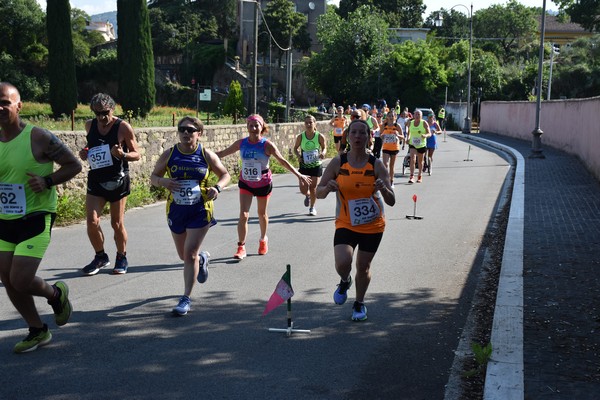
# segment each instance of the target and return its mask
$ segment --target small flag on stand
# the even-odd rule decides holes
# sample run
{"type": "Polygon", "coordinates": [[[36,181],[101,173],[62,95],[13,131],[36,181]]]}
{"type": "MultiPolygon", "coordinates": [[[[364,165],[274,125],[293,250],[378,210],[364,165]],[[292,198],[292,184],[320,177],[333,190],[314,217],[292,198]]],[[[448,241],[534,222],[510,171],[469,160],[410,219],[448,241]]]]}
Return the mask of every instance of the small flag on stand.
{"type": "Polygon", "coordinates": [[[279,282],[276,287],[267,304],[263,313],[263,316],[267,314],[289,299],[295,294],[291,285],[290,270],[289,272],[289,268],[284,274],[279,282]]]}

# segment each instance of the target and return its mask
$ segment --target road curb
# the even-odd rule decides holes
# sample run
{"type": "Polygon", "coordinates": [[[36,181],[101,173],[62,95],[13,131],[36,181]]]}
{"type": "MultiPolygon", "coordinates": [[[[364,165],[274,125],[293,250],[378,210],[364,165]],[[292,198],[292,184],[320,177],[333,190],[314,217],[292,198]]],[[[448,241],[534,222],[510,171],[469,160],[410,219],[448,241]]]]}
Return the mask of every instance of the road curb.
{"type": "Polygon", "coordinates": [[[525,165],[524,159],[520,152],[508,146],[472,135],[455,134],[455,136],[480,143],[495,148],[512,155],[516,161],[512,196],[497,294],[491,337],[493,352],[487,367],[483,400],[493,400],[524,399],[523,320],[523,264],[525,165]]]}

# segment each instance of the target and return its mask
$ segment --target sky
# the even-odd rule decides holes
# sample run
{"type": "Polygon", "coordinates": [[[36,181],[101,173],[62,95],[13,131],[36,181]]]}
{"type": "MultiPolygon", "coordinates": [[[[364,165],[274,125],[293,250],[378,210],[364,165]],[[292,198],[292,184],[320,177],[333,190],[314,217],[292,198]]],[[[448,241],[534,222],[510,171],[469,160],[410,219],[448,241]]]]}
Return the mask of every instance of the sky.
{"type": "MultiPolygon", "coordinates": [[[[469,9],[472,1],[473,5],[473,11],[488,7],[494,4],[506,4],[507,1],[497,0],[486,0],[468,1],[460,0],[456,2],[444,0],[424,0],[423,4],[427,7],[424,16],[425,18],[432,12],[444,8],[447,10],[455,4],[463,4],[469,9]]],[[[105,12],[114,11],[117,9],[116,0],[71,0],[70,3],[72,8],[78,8],[83,10],[90,15],[93,15],[105,12]]],[[[517,0],[523,5],[531,7],[542,7],[544,0],[517,0]]],[[[552,1],[546,1],[546,9],[557,11],[559,7],[552,1]]],[[[46,8],[46,0],[37,0],[44,11],[46,8]]],[[[465,7],[458,6],[454,10],[466,12],[465,7]]],[[[327,0],[332,4],[339,4],[339,0],[327,0]]]]}

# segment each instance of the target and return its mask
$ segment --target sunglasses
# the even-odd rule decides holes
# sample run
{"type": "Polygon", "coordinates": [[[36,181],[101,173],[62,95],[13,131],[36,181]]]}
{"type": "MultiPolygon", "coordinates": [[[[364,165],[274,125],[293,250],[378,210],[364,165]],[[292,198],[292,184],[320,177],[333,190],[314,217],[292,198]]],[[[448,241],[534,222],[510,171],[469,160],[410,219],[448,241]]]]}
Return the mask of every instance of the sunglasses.
{"type": "Polygon", "coordinates": [[[95,115],[98,116],[105,116],[109,115],[112,110],[110,109],[106,110],[100,111],[94,111],[95,115]]]}
{"type": "Polygon", "coordinates": [[[186,127],[178,127],[178,132],[181,133],[185,133],[192,134],[198,131],[198,129],[194,127],[184,126],[186,127]]]}

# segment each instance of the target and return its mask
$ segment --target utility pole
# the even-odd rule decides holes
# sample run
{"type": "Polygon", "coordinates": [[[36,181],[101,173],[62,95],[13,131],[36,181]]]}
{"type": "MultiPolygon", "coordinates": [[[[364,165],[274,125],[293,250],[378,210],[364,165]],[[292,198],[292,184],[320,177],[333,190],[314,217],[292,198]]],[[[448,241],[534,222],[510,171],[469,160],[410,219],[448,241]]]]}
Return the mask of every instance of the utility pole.
{"type": "Polygon", "coordinates": [[[291,88],[292,82],[292,32],[290,31],[287,60],[286,93],[285,122],[290,122],[291,93],[292,92],[291,88]]]}
{"type": "Polygon", "coordinates": [[[258,80],[257,77],[258,47],[258,23],[259,9],[260,5],[259,0],[255,1],[254,18],[254,43],[253,66],[253,82],[252,84],[253,88],[251,104],[251,113],[253,114],[257,113],[257,84],[258,80]]]}

